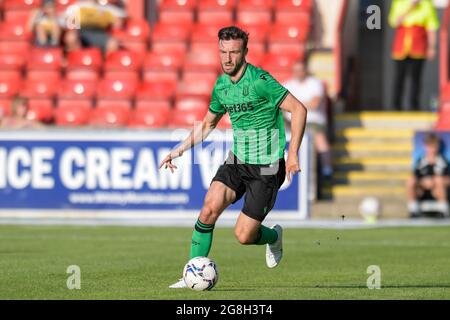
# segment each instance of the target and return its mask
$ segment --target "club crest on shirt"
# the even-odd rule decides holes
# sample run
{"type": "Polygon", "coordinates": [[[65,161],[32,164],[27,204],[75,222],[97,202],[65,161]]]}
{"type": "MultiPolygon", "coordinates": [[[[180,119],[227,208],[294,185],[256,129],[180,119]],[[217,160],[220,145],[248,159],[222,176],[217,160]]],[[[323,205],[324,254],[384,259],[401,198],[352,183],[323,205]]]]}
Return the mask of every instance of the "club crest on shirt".
{"type": "Polygon", "coordinates": [[[247,85],[246,84],[243,88],[243,94],[244,96],[248,96],[249,94],[249,86],[247,85]]]}

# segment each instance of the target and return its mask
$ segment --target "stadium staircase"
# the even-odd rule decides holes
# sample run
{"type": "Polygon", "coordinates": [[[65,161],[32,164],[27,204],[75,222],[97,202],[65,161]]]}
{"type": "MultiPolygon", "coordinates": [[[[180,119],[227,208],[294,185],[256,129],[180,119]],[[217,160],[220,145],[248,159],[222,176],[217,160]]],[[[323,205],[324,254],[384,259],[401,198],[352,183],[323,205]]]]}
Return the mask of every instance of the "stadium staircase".
{"type": "Polygon", "coordinates": [[[412,153],[414,130],[426,130],[433,127],[437,119],[436,113],[422,112],[361,112],[359,113],[345,113],[335,116],[335,127],[336,139],[332,147],[335,172],[332,183],[322,189],[323,196],[332,201],[322,201],[315,204],[312,211],[313,218],[332,217],[340,218],[342,216],[359,217],[358,206],[363,198],[372,196],[378,198],[381,202],[384,217],[398,218],[407,216],[405,181],[411,171],[412,163],[412,153]]]}

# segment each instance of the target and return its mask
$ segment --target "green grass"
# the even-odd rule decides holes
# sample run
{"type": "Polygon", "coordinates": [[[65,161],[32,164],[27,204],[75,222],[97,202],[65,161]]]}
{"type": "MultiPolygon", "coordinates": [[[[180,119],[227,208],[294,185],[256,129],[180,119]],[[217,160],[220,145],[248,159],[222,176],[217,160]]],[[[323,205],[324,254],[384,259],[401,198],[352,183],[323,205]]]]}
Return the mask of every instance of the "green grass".
{"type": "Polygon", "coordinates": [[[177,280],[187,259],[191,229],[185,228],[32,226],[0,226],[0,299],[450,299],[450,227],[395,228],[355,230],[284,229],[284,258],[279,267],[270,271],[265,265],[265,246],[240,246],[235,239],[231,228],[219,228],[215,230],[213,248],[210,255],[219,265],[220,278],[216,287],[210,292],[196,292],[189,290],[170,290],[167,286],[177,280]],[[69,265],[78,265],[81,269],[81,290],[68,290],[65,284],[69,275],[65,272],[69,265]],[[368,275],[366,271],[369,265],[379,265],[382,273],[380,290],[369,290],[366,286],[368,275]]]}

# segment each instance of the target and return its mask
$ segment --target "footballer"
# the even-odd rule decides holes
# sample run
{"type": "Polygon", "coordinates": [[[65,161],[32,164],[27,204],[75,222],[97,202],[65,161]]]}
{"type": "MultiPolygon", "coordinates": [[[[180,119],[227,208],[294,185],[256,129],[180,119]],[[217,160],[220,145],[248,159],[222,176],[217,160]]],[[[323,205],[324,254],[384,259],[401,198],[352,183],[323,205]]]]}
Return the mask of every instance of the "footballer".
{"type": "MultiPolygon", "coordinates": [[[[270,228],[261,224],[274,206],[278,191],[286,178],[290,181],[292,175],[300,171],[298,152],[304,134],[307,112],[305,106],[294,97],[267,72],[254,66],[246,61],[248,34],[237,27],[232,26],[221,29],[218,34],[220,58],[223,74],[216,80],[209,109],[200,125],[195,127],[187,138],[170,152],[160,164],[160,168],[164,167],[173,171],[177,168],[171,161],[206,139],[225,113],[229,114],[233,131],[233,147],[224,163],[219,168],[211,183],[193,232],[189,258],[208,255],[211,248],[215,223],[226,208],[240,199],[245,195],[244,204],[235,226],[235,236],[242,245],[266,245],[266,263],[269,268],[274,268],[279,264],[282,257],[282,228],[278,224],[270,228]],[[286,141],[282,111],[291,112],[291,139],[286,162],[284,158],[286,141]]],[[[185,289],[186,285],[182,279],[169,287],[185,289]]]]}

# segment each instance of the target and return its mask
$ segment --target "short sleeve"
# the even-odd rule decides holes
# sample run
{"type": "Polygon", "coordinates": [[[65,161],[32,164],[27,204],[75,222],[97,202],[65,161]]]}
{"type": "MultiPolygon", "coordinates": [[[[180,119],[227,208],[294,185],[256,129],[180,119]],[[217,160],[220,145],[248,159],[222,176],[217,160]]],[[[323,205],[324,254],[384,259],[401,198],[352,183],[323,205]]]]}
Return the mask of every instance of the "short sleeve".
{"type": "Polygon", "coordinates": [[[211,103],[210,101],[209,111],[215,114],[222,114],[222,115],[226,113],[226,111],[222,104],[220,104],[220,103],[217,96],[215,86],[212,93],[211,103]]]}
{"type": "Polygon", "coordinates": [[[255,89],[257,94],[265,98],[272,103],[275,107],[279,107],[289,92],[286,88],[281,85],[277,80],[273,78],[270,74],[266,72],[267,73],[261,73],[258,77],[255,82],[255,89]]]}

